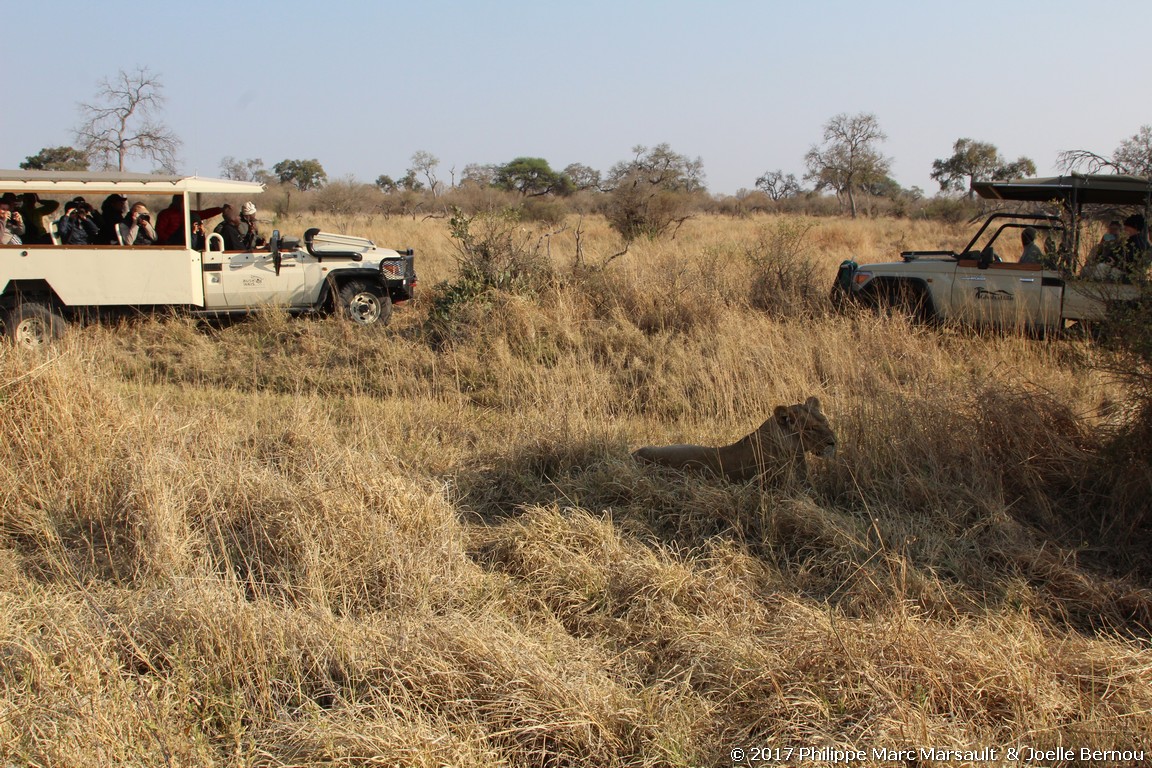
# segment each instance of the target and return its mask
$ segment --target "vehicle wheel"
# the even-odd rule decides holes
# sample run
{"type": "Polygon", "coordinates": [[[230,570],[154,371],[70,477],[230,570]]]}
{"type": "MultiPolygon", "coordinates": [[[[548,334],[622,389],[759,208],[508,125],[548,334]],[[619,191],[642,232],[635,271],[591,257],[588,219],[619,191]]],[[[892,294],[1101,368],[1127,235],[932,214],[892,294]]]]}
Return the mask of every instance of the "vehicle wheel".
{"type": "Polygon", "coordinates": [[[42,348],[61,336],[67,327],[67,322],[47,305],[36,302],[20,302],[10,309],[4,315],[4,332],[16,345],[32,349],[42,348]]]}
{"type": "Polygon", "coordinates": [[[899,317],[913,323],[930,323],[935,317],[927,291],[919,286],[900,281],[886,286],[884,290],[877,293],[874,298],[876,311],[880,314],[890,317],[899,317]]]}
{"type": "Polygon", "coordinates": [[[342,316],[358,325],[367,326],[379,324],[384,325],[389,322],[392,311],[392,302],[381,286],[364,281],[354,280],[343,285],[339,292],[339,308],[342,316]]]}

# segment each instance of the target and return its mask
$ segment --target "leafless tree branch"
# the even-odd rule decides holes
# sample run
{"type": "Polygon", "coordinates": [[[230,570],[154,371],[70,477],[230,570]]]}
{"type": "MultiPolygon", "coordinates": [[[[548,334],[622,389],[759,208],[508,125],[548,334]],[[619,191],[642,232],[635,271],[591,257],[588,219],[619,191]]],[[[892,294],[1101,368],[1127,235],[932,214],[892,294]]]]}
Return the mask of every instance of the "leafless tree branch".
{"type": "Polygon", "coordinates": [[[182,143],[174,132],[153,116],[164,104],[160,78],[145,67],[139,67],[133,72],[119,71],[114,79],[101,79],[94,103],[79,104],[82,120],[75,132],[77,144],[98,164],[107,169],[125,170],[127,158],[134,155],[152,160],[167,172],[176,172],[177,152],[182,143]]]}

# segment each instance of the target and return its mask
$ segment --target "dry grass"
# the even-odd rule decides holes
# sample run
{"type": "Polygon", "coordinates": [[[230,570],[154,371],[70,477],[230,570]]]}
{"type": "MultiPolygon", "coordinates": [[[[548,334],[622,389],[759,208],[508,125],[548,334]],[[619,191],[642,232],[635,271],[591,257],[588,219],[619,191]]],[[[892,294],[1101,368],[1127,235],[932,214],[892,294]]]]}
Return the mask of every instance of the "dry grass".
{"type": "MultiPolygon", "coordinates": [[[[490,295],[463,305],[451,336],[429,336],[426,299],[400,311],[385,333],[273,314],[218,328],[175,317],[77,329],[45,355],[0,348],[0,764],[680,766],[727,764],[731,746],[1147,748],[1152,725],[1152,561],[1149,556],[1148,456],[1109,452],[1115,424],[1127,407],[1122,391],[1090,365],[1097,352],[1087,344],[918,329],[884,318],[765,312],[749,281],[749,249],[771,241],[782,219],[690,220],[671,241],[639,243],[603,267],[620,245],[595,218],[536,234],[557,267],[551,286],[530,296],[490,295]],[[640,443],[730,441],[760,423],[774,405],[818,394],[841,440],[836,460],[813,460],[808,480],[791,488],[761,488],[633,465],[627,451],[640,443]],[[577,229],[584,263],[573,270],[577,229]]],[[[956,244],[965,233],[928,223],[813,221],[800,249],[822,289],[842,258],[956,244]]],[[[443,220],[366,222],[369,237],[417,251],[423,292],[454,275],[454,252],[443,220]]]]}

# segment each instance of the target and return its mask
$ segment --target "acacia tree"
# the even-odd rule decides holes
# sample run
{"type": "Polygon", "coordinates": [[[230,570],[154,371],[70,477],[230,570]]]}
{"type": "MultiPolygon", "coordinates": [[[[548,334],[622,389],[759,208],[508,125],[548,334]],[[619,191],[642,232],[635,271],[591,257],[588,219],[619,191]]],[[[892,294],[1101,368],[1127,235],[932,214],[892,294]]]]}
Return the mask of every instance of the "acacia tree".
{"type": "Polygon", "coordinates": [[[931,177],[940,184],[941,192],[967,190],[969,199],[974,197],[973,182],[1035,175],[1036,169],[1032,160],[1023,156],[1009,163],[999,152],[995,145],[962,137],[954,143],[952,157],[934,160],[931,177]]]}
{"type": "Polygon", "coordinates": [[[75,132],[77,144],[90,160],[108,169],[125,170],[126,160],[132,155],[152,160],[162,169],[171,173],[176,172],[176,157],[181,141],[168,127],[156,119],[155,114],[164,102],[161,80],[146,67],[139,67],[133,72],[119,71],[114,80],[101,79],[95,101],[78,105],[84,119],[75,132]]]}
{"type": "Polygon", "coordinates": [[[282,184],[291,184],[301,191],[322,187],[327,180],[327,175],[318,159],[302,160],[286,160],[274,164],[272,172],[282,184]]]}
{"type": "Polygon", "coordinates": [[[1112,172],[1142,176],[1152,176],[1152,125],[1143,125],[1136,133],[1121,142],[1110,157],[1087,150],[1063,150],[1058,156],[1058,164],[1067,171],[1083,171],[1094,173],[1107,170],[1112,172]]]}
{"type": "Polygon", "coordinates": [[[374,183],[382,191],[389,194],[403,190],[413,192],[417,192],[424,189],[424,184],[416,178],[414,169],[409,169],[404,176],[397,180],[385,174],[378,176],[374,183]]]}
{"type": "Polygon", "coordinates": [[[842,201],[842,195],[847,195],[852,217],[857,217],[855,192],[881,180],[888,174],[891,161],[879,152],[877,145],[887,139],[874,114],[862,113],[851,116],[841,112],[824,124],[823,145],[813,146],[804,158],[808,171],[805,178],[814,182],[817,189],[831,188],[842,201]]]}
{"type": "Polygon", "coordinates": [[[544,158],[519,157],[497,168],[492,184],[503,189],[517,192],[524,197],[536,197],[549,194],[568,195],[574,191],[574,184],[565,174],[554,171],[544,158]]]}
{"type": "Polygon", "coordinates": [[[35,155],[26,157],[25,161],[20,163],[19,168],[27,170],[53,170],[60,171],[89,170],[89,161],[87,155],[82,151],[70,146],[59,146],[61,147],[43,148],[35,155]]]}

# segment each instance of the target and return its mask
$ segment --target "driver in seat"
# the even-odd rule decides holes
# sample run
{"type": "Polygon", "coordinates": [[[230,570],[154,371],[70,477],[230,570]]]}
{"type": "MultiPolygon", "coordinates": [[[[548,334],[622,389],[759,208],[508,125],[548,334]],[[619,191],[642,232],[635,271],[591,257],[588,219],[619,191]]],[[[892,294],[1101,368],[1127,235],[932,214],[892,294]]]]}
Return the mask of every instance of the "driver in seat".
{"type": "Polygon", "coordinates": [[[1021,241],[1023,249],[1018,263],[1027,264],[1037,264],[1047,268],[1051,268],[1047,258],[1042,250],[1036,242],[1037,230],[1032,227],[1025,227],[1021,233],[1021,241]]]}

